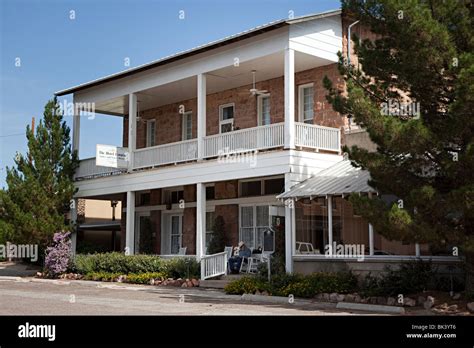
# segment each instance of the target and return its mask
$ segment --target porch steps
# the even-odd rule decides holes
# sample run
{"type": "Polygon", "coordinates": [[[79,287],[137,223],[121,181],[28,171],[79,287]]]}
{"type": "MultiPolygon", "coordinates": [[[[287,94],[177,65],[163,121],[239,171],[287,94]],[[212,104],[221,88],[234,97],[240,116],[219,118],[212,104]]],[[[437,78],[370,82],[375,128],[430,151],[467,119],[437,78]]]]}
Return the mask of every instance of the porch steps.
{"type": "Polygon", "coordinates": [[[248,274],[229,274],[231,275],[226,275],[218,277],[214,279],[200,280],[200,282],[199,286],[203,288],[209,288],[222,289],[229,283],[234,280],[240,279],[244,276],[248,276],[248,274]]]}

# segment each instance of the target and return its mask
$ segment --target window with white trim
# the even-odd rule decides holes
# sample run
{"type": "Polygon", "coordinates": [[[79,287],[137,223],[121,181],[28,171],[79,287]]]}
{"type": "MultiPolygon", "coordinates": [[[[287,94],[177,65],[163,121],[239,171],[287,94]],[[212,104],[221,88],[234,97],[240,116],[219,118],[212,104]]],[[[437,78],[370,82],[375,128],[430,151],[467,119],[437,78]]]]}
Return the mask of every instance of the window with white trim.
{"type": "Polygon", "coordinates": [[[312,82],[311,84],[307,84],[299,86],[299,108],[298,106],[299,112],[299,121],[304,123],[313,124],[314,112],[314,88],[312,82]]]}
{"type": "Polygon", "coordinates": [[[183,141],[192,139],[192,111],[189,111],[182,114],[182,139],[183,141]]]}
{"type": "Polygon", "coordinates": [[[152,119],[154,120],[147,120],[146,125],[146,147],[149,147],[157,145],[156,144],[155,138],[156,130],[156,120],[152,119]]]}
{"type": "Polygon", "coordinates": [[[209,211],[207,212],[206,213],[206,238],[205,245],[206,243],[206,248],[209,248],[210,243],[213,237],[213,233],[214,233],[213,229],[214,225],[215,214],[213,211],[209,211]]]}
{"type": "Polygon", "coordinates": [[[234,118],[234,107],[235,109],[234,102],[230,104],[220,105],[219,108],[219,131],[220,133],[224,133],[229,132],[233,130],[234,118]]]}
{"type": "Polygon", "coordinates": [[[257,100],[258,116],[258,124],[259,126],[268,125],[271,123],[270,104],[270,96],[271,95],[268,94],[264,95],[259,95],[257,100]]]}

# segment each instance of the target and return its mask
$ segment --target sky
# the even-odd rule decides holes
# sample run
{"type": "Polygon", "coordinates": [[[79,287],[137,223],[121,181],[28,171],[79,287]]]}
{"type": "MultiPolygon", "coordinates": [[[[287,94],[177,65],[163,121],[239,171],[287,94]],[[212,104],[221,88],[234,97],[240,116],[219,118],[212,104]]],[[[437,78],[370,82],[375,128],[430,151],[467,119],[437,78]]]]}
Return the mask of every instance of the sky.
{"type": "MultiPolygon", "coordinates": [[[[16,152],[27,153],[25,130],[34,116],[37,124],[42,115],[46,102],[53,97],[54,92],[155,60],[165,56],[216,40],[271,21],[288,17],[290,12],[297,16],[340,8],[340,0],[188,0],[184,1],[166,0],[0,0],[0,188],[5,186],[6,166],[11,167],[16,152]],[[125,66],[125,58],[129,58],[130,67],[125,66]]],[[[100,115],[93,120],[81,121],[80,158],[95,157],[95,143],[120,145],[122,141],[122,117],[100,115]]],[[[66,121],[71,128],[73,119],[67,115],[66,121]]]]}

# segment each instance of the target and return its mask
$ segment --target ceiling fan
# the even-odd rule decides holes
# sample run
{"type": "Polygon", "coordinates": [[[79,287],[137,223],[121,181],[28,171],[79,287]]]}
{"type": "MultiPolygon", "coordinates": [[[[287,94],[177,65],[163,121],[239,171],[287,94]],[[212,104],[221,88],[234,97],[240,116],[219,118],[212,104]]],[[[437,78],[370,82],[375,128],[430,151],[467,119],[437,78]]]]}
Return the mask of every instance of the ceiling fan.
{"type": "Polygon", "coordinates": [[[260,90],[256,88],[256,70],[252,70],[253,82],[253,87],[249,90],[252,96],[256,96],[260,95],[265,94],[269,91],[265,90],[260,90]]]}

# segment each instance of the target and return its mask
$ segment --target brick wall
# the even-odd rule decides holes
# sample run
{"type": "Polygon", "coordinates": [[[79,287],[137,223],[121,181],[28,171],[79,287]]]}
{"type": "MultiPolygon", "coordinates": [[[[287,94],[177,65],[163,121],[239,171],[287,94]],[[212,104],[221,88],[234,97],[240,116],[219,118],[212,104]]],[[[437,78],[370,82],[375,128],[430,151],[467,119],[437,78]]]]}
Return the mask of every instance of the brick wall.
{"type": "MultiPolygon", "coordinates": [[[[143,148],[146,144],[146,120],[156,119],[156,145],[182,141],[182,116],[178,113],[182,104],[186,111],[193,111],[192,119],[193,137],[197,137],[197,98],[170,104],[139,112],[141,119],[138,123],[137,132],[137,148],[143,148]]],[[[248,85],[207,95],[207,125],[206,134],[211,135],[219,133],[219,105],[234,103],[235,107],[234,127],[242,129],[257,126],[257,98],[250,95],[249,90],[253,86],[248,85]]],[[[298,85],[314,82],[314,124],[333,127],[340,127],[345,125],[345,119],[335,112],[325,99],[326,92],[322,83],[324,76],[328,76],[337,85],[343,86],[343,81],[338,72],[336,64],[328,65],[304,71],[295,74],[295,101],[295,118],[298,119],[298,85]]],[[[257,83],[257,88],[266,90],[270,93],[271,113],[271,123],[284,122],[284,78],[280,77],[257,83]]],[[[124,117],[123,146],[128,146],[128,119],[124,117]]]]}

